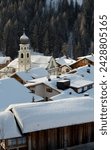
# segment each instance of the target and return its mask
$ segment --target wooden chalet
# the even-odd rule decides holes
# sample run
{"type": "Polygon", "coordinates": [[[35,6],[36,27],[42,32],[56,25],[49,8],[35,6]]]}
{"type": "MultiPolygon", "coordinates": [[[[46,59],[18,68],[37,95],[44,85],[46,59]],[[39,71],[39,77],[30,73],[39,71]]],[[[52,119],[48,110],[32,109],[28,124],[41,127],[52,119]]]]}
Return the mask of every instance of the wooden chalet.
{"type": "Polygon", "coordinates": [[[87,55],[89,56],[79,57],[75,63],[70,66],[72,69],[73,69],[87,65],[93,65],[94,67],[94,56],[92,55],[87,55]]]}
{"type": "Polygon", "coordinates": [[[20,105],[16,106],[11,109],[12,113],[14,114],[17,125],[18,128],[21,134],[21,137],[17,137],[5,139],[1,139],[0,143],[1,147],[1,150],[55,150],[64,149],[66,150],[76,146],[82,146],[82,150],[86,150],[86,144],[92,143],[90,148],[89,146],[89,150],[94,148],[93,141],[94,143],[94,129],[93,110],[94,112],[93,105],[93,100],[89,98],[73,99],[73,98],[69,100],[67,100],[57,101],[32,104],[20,105]]]}
{"type": "MultiPolygon", "coordinates": [[[[84,150],[86,149],[84,148],[87,143],[91,143],[94,142],[94,122],[90,122],[88,123],[81,124],[77,125],[74,125],[57,128],[50,129],[38,131],[36,132],[32,132],[22,137],[9,139],[5,140],[1,140],[1,150],[50,150],[65,149],[79,145],[80,146],[81,144],[83,149],[84,150]],[[83,143],[85,145],[82,145],[83,143]]],[[[94,146],[92,145],[91,145],[92,147],[94,146]]]]}

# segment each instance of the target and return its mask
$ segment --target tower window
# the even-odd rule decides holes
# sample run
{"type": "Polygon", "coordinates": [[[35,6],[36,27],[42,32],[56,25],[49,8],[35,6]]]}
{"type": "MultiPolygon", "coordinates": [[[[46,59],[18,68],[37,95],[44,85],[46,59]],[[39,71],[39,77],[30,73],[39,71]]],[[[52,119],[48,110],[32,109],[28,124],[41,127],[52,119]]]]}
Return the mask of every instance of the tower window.
{"type": "Polygon", "coordinates": [[[23,53],[21,53],[21,58],[23,58],[23,53]]]}
{"type": "Polygon", "coordinates": [[[29,53],[27,53],[27,58],[29,58],[29,53]]]}

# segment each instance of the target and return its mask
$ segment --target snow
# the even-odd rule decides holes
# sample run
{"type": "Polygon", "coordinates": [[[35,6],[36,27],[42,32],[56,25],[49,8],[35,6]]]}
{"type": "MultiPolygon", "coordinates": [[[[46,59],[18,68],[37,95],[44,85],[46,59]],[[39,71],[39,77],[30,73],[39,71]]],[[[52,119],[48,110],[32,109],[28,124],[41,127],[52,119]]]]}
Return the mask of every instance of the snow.
{"type": "Polygon", "coordinates": [[[29,104],[21,106],[22,105],[14,106],[12,110],[14,114],[21,129],[22,133],[26,133],[36,131],[54,128],[66,126],[71,125],[80,124],[94,121],[94,109],[93,104],[94,106],[94,100],[93,102],[92,98],[80,97],[82,98],[71,98],[62,100],[45,102],[36,103],[35,105],[31,105],[29,104]]]}
{"type": "Polygon", "coordinates": [[[39,68],[33,68],[28,71],[23,71],[14,73],[17,74],[22,80],[26,81],[31,80],[35,78],[41,78],[49,75],[48,74],[48,73],[46,69],[41,67],[37,67],[39,68]]]}
{"type": "Polygon", "coordinates": [[[92,55],[94,54],[90,55],[78,57],[79,60],[82,59],[86,58],[91,61],[94,62],[94,55],[92,55]]]}
{"type": "MultiPolygon", "coordinates": [[[[53,5],[51,6],[56,7],[58,6],[58,2],[61,0],[46,0],[46,3],[49,7],[50,5],[50,1],[51,1],[53,5]]],[[[77,2],[81,5],[83,0],[77,0],[77,2]]],[[[71,0],[68,0],[68,1],[70,5],[71,0]]],[[[74,0],[73,0],[74,2],[76,1],[74,0]]]]}
{"type": "Polygon", "coordinates": [[[48,78],[44,77],[39,79],[35,79],[28,82],[32,82],[33,83],[28,83],[24,86],[28,87],[34,85],[41,84],[39,83],[44,83],[53,88],[57,89],[57,81],[60,81],[65,79],[66,81],[66,79],[70,80],[70,85],[74,87],[78,87],[76,88],[82,87],[86,85],[93,84],[94,81],[93,80],[94,77],[92,76],[94,76],[93,71],[94,71],[94,67],[90,67],[91,71],[90,75],[88,72],[87,74],[87,70],[88,66],[84,66],[86,67],[80,67],[82,68],[78,69],[76,73],[66,74],[60,76],[60,78],[55,77],[57,76],[51,75],[50,77],[51,81],[48,81],[48,78]],[[83,74],[84,76],[84,77],[82,76],[83,74]]]}
{"type": "MultiPolygon", "coordinates": [[[[40,67],[47,68],[50,60],[52,57],[53,56],[49,56],[35,55],[31,55],[31,68],[40,67]]],[[[17,69],[18,69],[18,58],[14,59],[11,63],[9,63],[7,67],[11,67],[17,69]]]]}
{"type": "Polygon", "coordinates": [[[5,79],[1,79],[0,82],[0,102],[1,100],[0,107],[0,111],[1,111],[7,108],[10,104],[23,103],[28,102],[32,102],[32,98],[34,97],[35,101],[39,101],[44,99],[43,98],[32,93],[31,92],[30,90],[25,87],[17,81],[15,79],[11,78],[7,78],[5,79]]]}
{"type": "Polygon", "coordinates": [[[60,58],[56,58],[56,62],[60,65],[63,66],[64,65],[69,66],[75,63],[76,61],[70,58],[66,58],[66,56],[64,56],[60,58]]]}
{"type": "Polygon", "coordinates": [[[0,56],[0,64],[6,64],[8,60],[9,61],[12,59],[9,57],[4,57],[0,56]]]}
{"type": "Polygon", "coordinates": [[[18,58],[15,59],[8,64],[7,67],[18,69],[18,58]]]}
{"type": "Polygon", "coordinates": [[[52,57],[53,56],[48,56],[36,55],[32,55],[31,58],[31,66],[34,67],[42,67],[47,68],[50,61],[52,57]]]}
{"type": "Polygon", "coordinates": [[[16,122],[14,118],[14,115],[9,111],[3,111],[5,112],[0,112],[0,139],[7,139],[16,137],[20,137],[21,135],[17,127],[16,122]]]}
{"type": "Polygon", "coordinates": [[[60,100],[61,98],[61,100],[65,98],[72,98],[83,97],[85,97],[83,96],[87,94],[89,97],[93,98],[94,96],[94,89],[93,88],[89,90],[86,91],[88,92],[80,93],[81,94],[76,93],[73,89],[69,88],[69,89],[63,91],[59,94],[55,96],[49,98],[52,100],[60,100]]]}
{"type": "Polygon", "coordinates": [[[89,68],[87,64],[86,66],[80,67],[76,69],[76,73],[75,74],[80,76],[85,80],[95,81],[94,80],[94,66],[92,65],[91,64],[89,68]],[[90,73],[87,72],[88,69],[90,69],[90,73]]]}
{"type": "Polygon", "coordinates": [[[72,87],[79,88],[89,85],[93,84],[95,82],[86,80],[80,79],[82,80],[78,80],[72,81],[70,86],[72,87]]]}

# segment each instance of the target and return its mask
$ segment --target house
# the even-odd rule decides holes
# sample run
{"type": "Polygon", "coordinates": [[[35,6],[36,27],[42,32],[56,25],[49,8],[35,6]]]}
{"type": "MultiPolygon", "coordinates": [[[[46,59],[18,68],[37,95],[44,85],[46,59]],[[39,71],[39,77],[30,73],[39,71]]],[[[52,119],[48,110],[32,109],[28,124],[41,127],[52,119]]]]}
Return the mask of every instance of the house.
{"type": "Polygon", "coordinates": [[[27,71],[16,72],[10,76],[12,77],[10,78],[14,78],[18,81],[23,84],[26,84],[28,80],[32,80],[37,78],[41,78],[47,76],[48,76],[48,72],[45,68],[39,67],[37,68],[33,68],[27,71]]]}
{"type": "Polygon", "coordinates": [[[46,69],[50,74],[58,74],[58,67],[56,62],[53,56],[49,56],[37,55],[32,55],[31,58],[31,64],[32,68],[37,67],[42,67],[46,69]]]}
{"type": "Polygon", "coordinates": [[[0,103],[1,101],[0,106],[0,111],[1,111],[5,110],[8,106],[12,104],[25,103],[32,102],[34,98],[35,103],[37,101],[42,101],[43,99],[42,97],[38,96],[33,93],[27,88],[20,83],[16,80],[12,78],[6,78],[4,79],[0,79],[0,103]]]}
{"type": "Polygon", "coordinates": [[[94,67],[94,55],[86,55],[88,56],[78,57],[76,62],[70,66],[72,69],[73,69],[87,65],[93,65],[94,67]]]}
{"type": "Polygon", "coordinates": [[[94,81],[94,66],[92,65],[87,65],[80,67],[72,70],[68,73],[74,75],[72,74],[77,75],[79,76],[83,78],[81,79],[87,80],[94,81]]]}
{"type": "Polygon", "coordinates": [[[30,84],[26,84],[26,87],[30,89],[31,91],[37,95],[38,95],[44,98],[45,101],[47,101],[51,98],[50,97],[57,95],[61,93],[58,89],[51,86],[45,82],[39,82],[41,83],[37,83],[33,84],[34,83],[30,84]]]}
{"type": "MultiPolygon", "coordinates": [[[[94,147],[93,143],[94,141],[94,102],[92,98],[83,97],[79,98],[70,98],[70,100],[66,99],[62,100],[45,102],[27,104],[12,106],[11,111],[13,114],[16,120],[17,126],[20,131],[22,135],[23,139],[21,139],[21,145],[17,145],[19,140],[17,136],[17,138],[8,138],[2,139],[1,138],[2,142],[1,146],[4,145],[5,149],[9,150],[13,149],[18,150],[33,150],[62,149],[68,149],[66,148],[77,146],[77,145],[82,146],[82,149],[85,150],[85,145],[90,144],[93,149],[94,147]],[[25,146],[26,147],[22,148],[21,147],[25,145],[25,146]]],[[[6,121],[8,125],[8,117],[6,121]]]]}
{"type": "Polygon", "coordinates": [[[86,70],[90,68],[87,66],[83,66],[85,67],[78,68],[75,73],[66,74],[57,76],[52,75],[48,77],[45,77],[28,81],[28,83],[24,85],[31,90],[31,91],[40,96],[45,98],[46,100],[48,97],[48,100],[52,97],[57,95],[61,93],[65,90],[70,88],[74,90],[77,94],[83,93],[92,88],[93,88],[94,84],[93,69],[94,69],[91,65],[90,69],[90,73],[86,72],[88,71],[86,70]]]}
{"type": "Polygon", "coordinates": [[[76,91],[78,93],[82,93],[94,87],[94,82],[93,81],[83,80],[78,80],[76,81],[75,81],[70,84],[70,88],[74,89],[74,91],[76,91]]]}
{"type": "Polygon", "coordinates": [[[63,74],[70,71],[72,68],[70,66],[74,64],[76,61],[70,58],[67,58],[66,56],[62,56],[64,57],[58,58],[55,59],[57,64],[58,64],[59,69],[59,73],[57,74],[63,74]]]}
{"type": "Polygon", "coordinates": [[[58,74],[64,74],[69,72],[73,69],[69,66],[67,65],[63,65],[59,67],[59,71],[60,73],[58,74]]]}

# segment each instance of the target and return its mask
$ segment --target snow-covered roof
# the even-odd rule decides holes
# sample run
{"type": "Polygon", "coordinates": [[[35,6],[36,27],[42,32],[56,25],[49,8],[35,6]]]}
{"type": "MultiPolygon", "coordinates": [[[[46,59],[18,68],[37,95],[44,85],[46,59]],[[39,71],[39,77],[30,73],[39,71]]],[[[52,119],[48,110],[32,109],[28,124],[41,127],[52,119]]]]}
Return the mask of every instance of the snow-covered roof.
{"type": "Polygon", "coordinates": [[[76,61],[70,58],[66,58],[66,56],[64,56],[60,58],[56,58],[56,61],[59,65],[64,66],[64,65],[69,66],[75,63],[76,61]]]}
{"type": "Polygon", "coordinates": [[[89,55],[78,57],[79,60],[82,59],[86,58],[91,61],[94,62],[94,55],[92,54],[93,55],[89,55]]]}
{"type": "Polygon", "coordinates": [[[32,98],[34,97],[35,101],[39,101],[44,99],[43,98],[32,93],[31,92],[30,90],[25,87],[17,81],[15,79],[11,78],[7,78],[5,79],[1,79],[0,82],[0,111],[4,110],[5,109],[11,104],[21,103],[28,102],[32,102],[32,98]]]}
{"type": "MultiPolygon", "coordinates": [[[[48,81],[49,80],[45,77],[44,77],[40,79],[36,79],[29,81],[33,83],[27,83],[25,86],[27,87],[34,86],[41,83],[45,83],[45,84],[49,85],[49,86],[57,89],[57,81],[60,81],[65,79],[66,81],[66,79],[70,80],[70,85],[74,87],[81,87],[89,84],[93,84],[93,80],[90,80],[90,78],[86,79],[86,78],[81,76],[81,74],[75,73],[71,74],[65,74],[60,76],[60,78],[55,77],[57,76],[51,75],[50,78],[52,80],[48,81]]],[[[92,76],[91,73],[90,75],[92,76]]]]}
{"type": "Polygon", "coordinates": [[[66,98],[71,98],[84,97],[85,94],[86,96],[86,94],[92,98],[94,97],[94,88],[93,88],[89,90],[86,91],[88,92],[81,93],[79,94],[72,89],[70,88],[68,89],[67,89],[63,91],[59,94],[49,98],[52,100],[58,100],[66,98]]]}
{"type": "Polygon", "coordinates": [[[31,80],[35,78],[39,78],[43,77],[48,76],[48,72],[45,68],[39,67],[37,68],[33,68],[27,71],[16,72],[15,74],[17,74],[22,80],[26,81],[31,80]]]}
{"type": "Polygon", "coordinates": [[[14,118],[14,115],[9,111],[2,111],[4,112],[0,112],[0,139],[7,139],[16,137],[20,137],[21,135],[16,124],[16,122],[14,118]]]}
{"type": "MultiPolygon", "coordinates": [[[[31,55],[31,66],[32,68],[39,67],[47,68],[50,61],[52,57],[53,56],[49,56],[35,55],[31,55]]],[[[18,69],[18,58],[17,58],[12,61],[12,62],[8,64],[8,67],[10,67],[18,69]]]]}
{"type": "Polygon", "coordinates": [[[9,57],[4,57],[0,56],[0,64],[6,64],[6,62],[11,60],[11,58],[9,57]]]}
{"type": "Polygon", "coordinates": [[[42,67],[47,68],[50,61],[52,57],[53,56],[49,56],[35,55],[31,55],[31,63],[32,67],[42,67]]]}
{"type": "Polygon", "coordinates": [[[36,103],[35,105],[29,104],[21,106],[21,104],[19,107],[19,105],[13,108],[12,110],[15,116],[20,127],[22,132],[25,133],[42,130],[47,129],[55,128],[60,127],[77,124],[81,124],[83,123],[90,122],[94,121],[94,101],[90,98],[82,97],[73,99],[75,98],[66,99],[62,100],[45,102],[36,103]]]}
{"type": "Polygon", "coordinates": [[[78,80],[72,81],[70,86],[75,88],[79,88],[89,85],[93,84],[95,82],[91,81],[82,79],[80,80],[78,80]]]}
{"type": "Polygon", "coordinates": [[[8,64],[7,67],[18,69],[18,58],[15,59],[8,64]]]}
{"type": "Polygon", "coordinates": [[[87,64],[86,66],[80,67],[76,69],[76,73],[75,74],[83,77],[83,79],[87,80],[94,81],[94,66],[92,65],[90,65],[90,68],[87,64]],[[87,70],[90,70],[90,73],[87,72],[87,70]]]}

